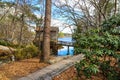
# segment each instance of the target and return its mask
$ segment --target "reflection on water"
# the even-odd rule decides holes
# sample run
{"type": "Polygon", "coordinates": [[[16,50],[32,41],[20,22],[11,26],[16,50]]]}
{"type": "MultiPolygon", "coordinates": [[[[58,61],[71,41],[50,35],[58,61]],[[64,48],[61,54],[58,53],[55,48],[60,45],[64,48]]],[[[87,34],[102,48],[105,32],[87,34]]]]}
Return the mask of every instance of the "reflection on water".
{"type": "MultiPolygon", "coordinates": [[[[68,54],[68,55],[72,55],[73,55],[74,51],[74,48],[73,47],[69,47],[69,54],[68,53],[68,47],[67,46],[63,46],[63,48],[58,50],[58,56],[64,56],[68,54]]],[[[72,42],[72,38],[70,37],[67,37],[63,38],[59,38],[58,41],[59,41],[72,42]]]]}

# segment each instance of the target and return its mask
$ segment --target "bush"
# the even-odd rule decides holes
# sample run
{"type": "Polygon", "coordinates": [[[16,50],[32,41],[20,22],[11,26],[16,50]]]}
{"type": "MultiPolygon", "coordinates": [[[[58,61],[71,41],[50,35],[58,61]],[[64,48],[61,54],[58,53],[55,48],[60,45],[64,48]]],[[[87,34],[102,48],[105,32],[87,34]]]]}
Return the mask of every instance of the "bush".
{"type": "MultiPolygon", "coordinates": [[[[113,18],[117,19],[114,17],[113,17],[109,20],[104,22],[103,25],[104,28],[97,30],[91,30],[88,32],[80,33],[76,33],[74,34],[74,38],[76,42],[74,48],[75,53],[77,54],[81,53],[84,54],[84,59],[77,63],[76,64],[75,66],[77,70],[78,74],[78,76],[85,75],[87,79],[88,78],[92,78],[90,77],[96,74],[99,73],[100,73],[108,80],[119,80],[119,76],[120,72],[119,73],[120,68],[118,59],[119,61],[120,59],[120,54],[118,54],[119,50],[120,42],[120,29],[118,27],[119,26],[116,22],[116,27],[114,22],[113,23],[110,21],[115,21],[113,18]],[[108,25],[110,26],[105,26],[108,25]],[[112,19],[114,20],[111,20],[112,19]]],[[[116,21],[118,22],[120,22],[120,21],[116,21]]],[[[119,18],[118,20],[120,20],[119,18]]]]}
{"type": "Polygon", "coordinates": [[[0,45],[6,46],[10,46],[11,44],[11,43],[4,40],[0,40],[0,45]]]}
{"type": "Polygon", "coordinates": [[[20,49],[17,50],[15,56],[17,60],[26,59],[36,57],[38,56],[38,51],[39,51],[37,47],[32,44],[28,44],[30,45],[26,45],[24,48],[20,49]]]}
{"type": "Polygon", "coordinates": [[[24,59],[24,56],[22,51],[24,50],[21,49],[17,49],[16,53],[15,51],[15,56],[16,60],[20,60],[24,59]]]}
{"type": "Polygon", "coordinates": [[[38,54],[38,48],[32,44],[28,45],[24,48],[23,52],[24,51],[26,55],[25,56],[29,58],[30,57],[36,57],[38,54]]]}
{"type": "MultiPolygon", "coordinates": [[[[11,42],[7,40],[1,39],[0,40],[0,45],[7,46],[15,48],[19,47],[19,45],[18,44],[14,44],[11,42]]],[[[21,45],[21,47],[22,47],[22,46],[21,45]]]]}

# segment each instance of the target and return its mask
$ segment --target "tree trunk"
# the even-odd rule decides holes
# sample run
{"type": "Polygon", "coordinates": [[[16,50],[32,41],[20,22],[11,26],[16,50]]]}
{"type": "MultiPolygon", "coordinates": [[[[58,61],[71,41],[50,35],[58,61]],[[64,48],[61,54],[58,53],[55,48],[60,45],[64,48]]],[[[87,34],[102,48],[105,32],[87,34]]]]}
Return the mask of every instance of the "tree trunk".
{"type": "Polygon", "coordinates": [[[51,0],[46,0],[46,4],[45,15],[45,22],[44,26],[43,39],[43,45],[41,57],[41,61],[47,62],[49,58],[50,52],[50,30],[51,16],[51,0]]]}
{"type": "Polygon", "coordinates": [[[22,23],[20,29],[20,33],[19,40],[19,44],[21,47],[22,41],[23,32],[24,22],[24,13],[22,13],[21,18],[22,23]]]}
{"type": "MultiPolygon", "coordinates": [[[[15,29],[16,25],[15,21],[16,21],[15,17],[12,17],[11,25],[12,29],[12,32],[11,30],[12,33],[11,35],[12,43],[15,39],[15,29]]],[[[15,9],[14,16],[17,16],[17,12],[18,4],[18,0],[16,0],[15,4],[16,3],[15,9]]]]}
{"type": "Polygon", "coordinates": [[[115,6],[114,15],[116,15],[117,7],[117,0],[115,0],[115,6]]]}

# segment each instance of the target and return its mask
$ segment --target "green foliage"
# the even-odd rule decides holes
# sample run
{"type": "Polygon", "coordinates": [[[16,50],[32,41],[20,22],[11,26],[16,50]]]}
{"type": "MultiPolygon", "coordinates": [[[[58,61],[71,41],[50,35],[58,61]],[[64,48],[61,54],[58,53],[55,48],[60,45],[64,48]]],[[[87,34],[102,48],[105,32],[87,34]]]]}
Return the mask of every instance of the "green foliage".
{"type": "Polygon", "coordinates": [[[120,72],[116,71],[115,66],[110,66],[110,61],[106,61],[102,62],[100,66],[102,71],[104,71],[101,73],[105,76],[107,76],[105,77],[109,80],[118,80],[119,78],[118,79],[119,75],[119,73],[120,72]]]}
{"type": "Polygon", "coordinates": [[[9,46],[15,48],[19,47],[24,48],[25,45],[22,45],[14,44],[11,42],[7,40],[1,39],[0,41],[0,45],[7,46],[9,46]]]}
{"type": "Polygon", "coordinates": [[[98,66],[94,64],[91,64],[85,60],[83,60],[81,61],[76,63],[75,66],[78,72],[78,74],[76,75],[81,76],[83,74],[88,78],[92,77],[90,76],[93,75],[99,72],[98,66]],[[83,73],[79,72],[82,71],[83,71],[83,73]]]}
{"type": "Polygon", "coordinates": [[[24,59],[24,56],[22,52],[22,49],[18,49],[15,53],[15,57],[17,61],[18,60],[24,59]]]}
{"type": "Polygon", "coordinates": [[[118,66],[120,58],[120,54],[116,53],[119,52],[120,52],[120,28],[117,27],[120,26],[120,17],[118,18],[116,18],[120,15],[116,16],[114,16],[107,20],[108,21],[103,22],[103,27],[102,29],[94,30],[90,30],[89,32],[79,33],[78,32],[73,35],[74,39],[76,42],[74,46],[75,52],[76,54],[80,54],[80,53],[84,54],[84,56],[85,58],[81,61],[77,63],[76,64],[75,66],[77,70],[79,77],[82,73],[83,74],[87,77],[85,78],[91,78],[92,75],[102,72],[102,73],[107,79],[108,80],[119,80],[118,77],[120,73],[119,70],[120,67],[118,66]],[[113,64],[112,60],[113,58],[115,62],[113,64]]]}
{"type": "MultiPolygon", "coordinates": [[[[108,31],[115,28],[115,27],[119,27],[120,25],[120,14],[115,14],[117,15],[114,15],[108,19],[109,20],[104,21],[102,25],[103,29],[103,30],[107,31],[106,30],[108,31]]],[[[119,30],[119,32],[120,32],[120,31],[119,30]]]]}
{"type": "Polygon", "coordinates": [[[26,59],[38,56],[38,48],[32,44],[30,44],[21,49],[18,49],[15,55],[15,56],[17,60],[26,59]]]}
{"type": "Polygon", "coordinates": [[[0,45],[7,46],[13,45],[11,43],[4,40],[0,40],[0,45]]]}

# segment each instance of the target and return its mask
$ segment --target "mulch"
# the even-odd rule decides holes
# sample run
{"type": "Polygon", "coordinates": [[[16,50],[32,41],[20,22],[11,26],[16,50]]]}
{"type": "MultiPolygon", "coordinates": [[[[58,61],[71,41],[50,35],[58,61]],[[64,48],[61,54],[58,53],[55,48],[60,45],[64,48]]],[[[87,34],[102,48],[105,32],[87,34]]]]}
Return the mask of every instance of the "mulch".
{"type": "Polygon", "coordinates": [[[3,64],[0,66],[0,80],[15,80],[21,77],[25,76],[38,70],[39,69],[41,69],[49,65],[50,64],[44,63],[39,63],[39,59],[37,58],[31,58],[33,59],[28,59],[14,62],[3,64]]]}

